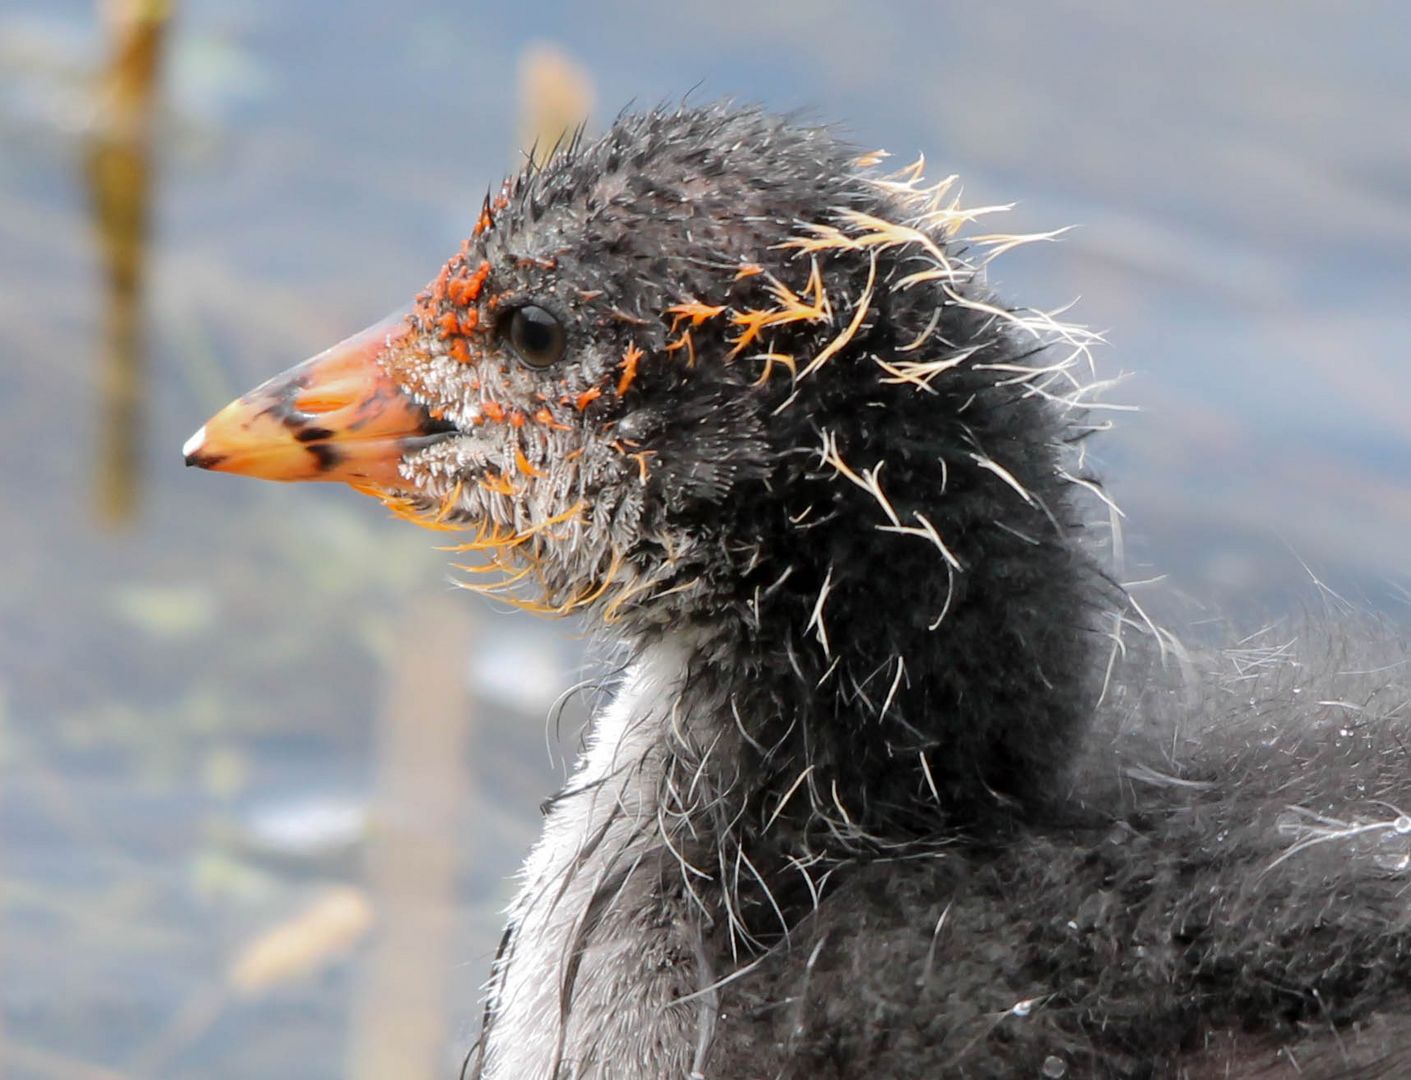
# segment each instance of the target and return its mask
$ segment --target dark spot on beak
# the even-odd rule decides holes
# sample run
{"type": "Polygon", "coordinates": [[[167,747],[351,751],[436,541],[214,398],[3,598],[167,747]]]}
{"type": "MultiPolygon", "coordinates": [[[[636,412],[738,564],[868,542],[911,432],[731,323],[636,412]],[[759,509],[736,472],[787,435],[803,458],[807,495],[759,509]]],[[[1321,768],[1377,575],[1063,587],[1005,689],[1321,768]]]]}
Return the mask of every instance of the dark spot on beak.
{"type": "Polygon", "coordinates": [[[328,443],[310,443],[305,448],[316,458],[320,471],[329,471],[341,463],[344,458],[344,454],[338,447],[328,443]]]}
{"type": "Polygon", "coordinates": [[[199,449],[185,456],[184,460],[187,467],[197,467],[205,469],[216,469],[225,459],[227,455],[207,453],[199,449]]]}
{"type": "Polygon", "coordinates": [[[308,422],[312,417],[299,411],[295,406],[295,402],[307,386],[309,378],[305,375],[291,380],[278,387],[277,393],[266,390],[256,394],[247,395],[241,401],[252,405],[267,399],[268,403],[256,416],[272,415],[287,427],[297,428],[308,422]]]}

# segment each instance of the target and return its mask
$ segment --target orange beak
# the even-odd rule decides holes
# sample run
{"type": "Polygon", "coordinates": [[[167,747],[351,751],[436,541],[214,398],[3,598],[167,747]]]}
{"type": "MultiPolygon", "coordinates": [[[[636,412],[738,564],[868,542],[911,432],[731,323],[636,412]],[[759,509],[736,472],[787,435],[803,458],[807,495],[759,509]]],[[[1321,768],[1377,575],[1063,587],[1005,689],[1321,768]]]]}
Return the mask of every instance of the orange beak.
{"type": "Polygon", "coordinates": [[[455,427],[432,417],[428,410],[405,393],[387,373],[381,359],[398,336],[401,314],[375,325],[275,377],[223,408],[187,441],[182,449],[188,466],[283,481],[334,481],[390,487],[407,486],[398,468],[406,454],[438,441],[455,427]]]}

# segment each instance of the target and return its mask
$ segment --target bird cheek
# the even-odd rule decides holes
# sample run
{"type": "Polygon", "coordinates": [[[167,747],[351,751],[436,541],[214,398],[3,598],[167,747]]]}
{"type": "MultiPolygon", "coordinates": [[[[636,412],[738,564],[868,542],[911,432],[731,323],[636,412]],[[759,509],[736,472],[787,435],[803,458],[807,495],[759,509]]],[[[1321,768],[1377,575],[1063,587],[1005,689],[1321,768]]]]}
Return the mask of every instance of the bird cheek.
{"type": "Polygon", "coordinates": [[[649,438],[659,432],[664,424],[661,415],[657,410],[642,408],[629,413],[617,424],[617,433],[620,439],[639,441],[649,438]]]}

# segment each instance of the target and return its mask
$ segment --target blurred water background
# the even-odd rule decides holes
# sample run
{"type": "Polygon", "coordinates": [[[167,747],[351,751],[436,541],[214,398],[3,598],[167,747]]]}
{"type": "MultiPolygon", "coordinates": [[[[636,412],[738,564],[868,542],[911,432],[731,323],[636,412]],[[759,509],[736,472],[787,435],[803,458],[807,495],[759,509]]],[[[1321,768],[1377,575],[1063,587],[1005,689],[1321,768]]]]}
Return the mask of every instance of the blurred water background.
{"type": "Polygon", "coordinates": [[[268,485],[184,471],[177,447],[205,417],[239,391],[396,308],[439,269],[530,131],[585,110],[599,130],[623,104],[730,95],[836,122],[859,143],[963,174],[970,202],[1020,201],[1009,224],[1021,232],[1078,224],[1062,243],[1016,253],[996,268],[1005,294],[1047,308],[1081,296],[1079,320],[1109,332],[1106,373],[1132,373],[1115,397],[1141,407],[1092,448],[1126,514],[1126,578],[1163,578],[1141,594],[1194,622],[1274,619],[1333,588],[1353,604],[1403,616],[1411,607],[1411,9],[1403,3],[897,3],[527,4],[121,0],[0,0],[0,950],[0,1077],[13,1078],[429,1078],[453,1075],[477,1025],[477,1001],[515,869],[574,740],[581,704],[549,728],[549,706],[584,670],[576,628],[512,616],[450,588],[437,542],[350,492],[268,485]]]}

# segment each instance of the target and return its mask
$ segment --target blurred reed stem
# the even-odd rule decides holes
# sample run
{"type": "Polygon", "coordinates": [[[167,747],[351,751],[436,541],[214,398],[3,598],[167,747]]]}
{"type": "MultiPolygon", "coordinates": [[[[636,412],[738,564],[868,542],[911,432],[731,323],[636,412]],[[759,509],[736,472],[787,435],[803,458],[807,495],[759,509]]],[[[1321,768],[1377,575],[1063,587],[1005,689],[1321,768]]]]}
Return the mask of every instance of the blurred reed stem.
{"type": "Polygon", "coordinates": [[[94,228],[105,279],[100,439],[97,455],[97,514],[104,524],[119,525],[130,522],[139,503],[142,407],[146,361],[142,301],[147,259],[152,177],[152,136],[161,58],[174,0],[110,0],[100,6],[112,41],[109,60],[97,83],[97,119],[85,146],[85,170],[94,228]]]}
{"type": "Polygon", "coordinates": [[[449,1074],[447,1022],[469,1004],[448,1001],[448,957],[456,955],[457,872],[473,848],[463,827],[467,808],[477,804],[468,762],[475,729],[466,671],[471,641],[471,618],[459,597],[426,594],[412,600],[402,617],[397,646],[389,660],[387,686],[378,725],[377,776],[367,868],[368,888],[380,923],[355,1001],[350,1026],[346,1075],[353,1080],[439,1080],[449,1074]]]}

